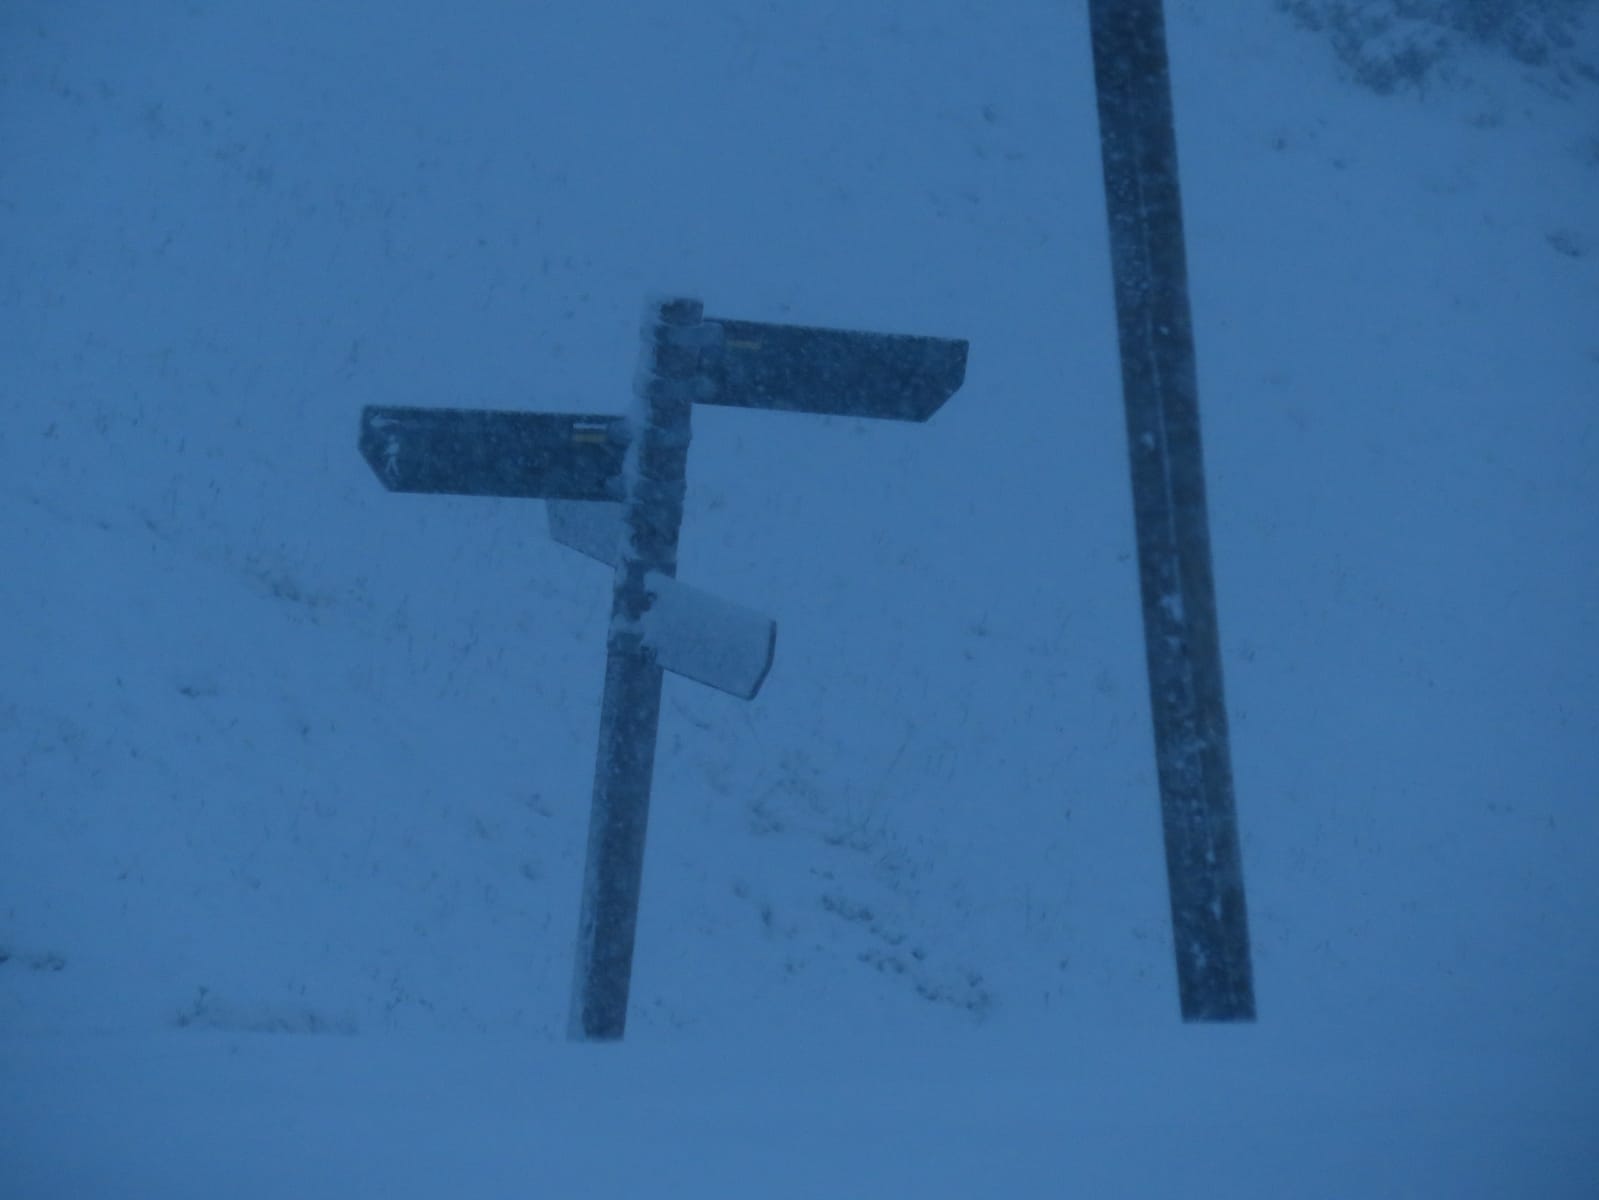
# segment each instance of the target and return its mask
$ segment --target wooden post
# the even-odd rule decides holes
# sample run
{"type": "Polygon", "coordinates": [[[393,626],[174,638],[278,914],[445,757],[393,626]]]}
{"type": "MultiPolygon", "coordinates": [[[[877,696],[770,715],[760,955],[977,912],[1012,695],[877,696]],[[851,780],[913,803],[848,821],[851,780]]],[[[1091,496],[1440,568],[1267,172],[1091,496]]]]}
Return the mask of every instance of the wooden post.
{"type": "Polygon", "coordinates": [[[1163,8],[1160,0],[1091,0],[1089,6],[1135,513],[1146,647],[1181,1009],[1184,1020],[1253,1020],[1255,1000],[1220,660],[1200,436],[1195,362],[1163,8]]]}
{"type": "Polygon", "coordinates": [[[654,303],[646,321],[642,359],[635,383],[636,406],[624,474],[623,516],[607,645],[607,661],[581,909],[569,1033],[574,1040],[617,1040],[625,1030],[662,685],[662,669],[645,646],[642,619],[652,600],[645,581],[652,572],[675,578],[691,423],[690,414],[700,377],[700,355],[714,330],[702,325],[702,304],[691,299],[654,303]]]}

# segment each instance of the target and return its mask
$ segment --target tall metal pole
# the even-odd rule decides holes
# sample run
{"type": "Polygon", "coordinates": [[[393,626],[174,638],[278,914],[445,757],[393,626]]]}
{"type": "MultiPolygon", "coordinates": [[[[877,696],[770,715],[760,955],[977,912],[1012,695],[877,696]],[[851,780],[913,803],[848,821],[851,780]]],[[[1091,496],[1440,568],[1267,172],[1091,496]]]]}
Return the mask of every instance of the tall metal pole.
{"type": "Polygon", "coordinates": [[[702,324],[703,310],[699,301],[682,299],[654,303],[647,315],[640,367],[635,383],[635,410],[626,466],[622,537],[616,571],[580,921],[569,1035],[576,1040],[617,1040],[625,1030],[663,672],[645,646],[641,621],[651,601],[645,579],[652,571],[675,577],[693,403],[700,376],[700,357],[720,329],[702,324]]]}
{"type": "Polygon", "coordinates": [[[1195,362],[1164,19],[1161,0],[1090,0],[1089,7],[1134,501],[1147,657],[1181,1009],[1184,1020],[1253,1020],[1255,1001],[1219,649],[1200,436],[1195,362]]]}

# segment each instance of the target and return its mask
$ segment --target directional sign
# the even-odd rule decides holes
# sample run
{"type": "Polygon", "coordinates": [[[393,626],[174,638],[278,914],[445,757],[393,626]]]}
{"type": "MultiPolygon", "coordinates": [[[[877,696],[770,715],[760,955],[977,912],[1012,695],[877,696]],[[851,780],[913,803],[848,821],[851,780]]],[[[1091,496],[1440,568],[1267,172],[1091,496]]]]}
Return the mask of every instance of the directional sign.
{"type": "MultiPolygon", "coordinates": [[[[645,643],[662,669],[744,699],[753,699],[770,670],[775,654],[776,624],[773,618],[653,571],[644,582],[651,601],[642,622],[645,643]]],[[[623,508],[617,502],[552,500],[548,502],[549,527],[554,540],[614,568],[620,560],[623,508]]]]}
{"type": "Polygon", "coordinates": [[[652,601],[641,622],[645,644],[663,669],[743,699],[754,699],[770,670],[775,654],[776,624],[770,617],[658,573],[645,576],[652,601]]]}
{"type": "Polygon", "coordinates": [[[701,399],[708,404],[820,414],[925,421],[945,403],[964,382],[968,343],[962,340],[848,331],[720,319],[714,319],[723,329],[723,352],[710,370],[715,391],[701,399]]]}
{"type": "Polygon", "coordinates": [[[620,499],[621,469],[626,447],[626,424],[621,417],[566,414],[385,407],[368,407],[362,412],[360,450],[380,480],[390,491],[525,498],[620,499]]]}

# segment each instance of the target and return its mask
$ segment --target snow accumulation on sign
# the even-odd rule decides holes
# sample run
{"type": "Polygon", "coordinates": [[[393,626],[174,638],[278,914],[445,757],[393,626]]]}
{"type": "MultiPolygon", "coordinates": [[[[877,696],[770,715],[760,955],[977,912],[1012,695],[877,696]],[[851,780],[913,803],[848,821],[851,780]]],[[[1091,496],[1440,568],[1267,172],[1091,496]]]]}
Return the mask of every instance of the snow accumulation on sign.
{"type": "Polygon", "coordinates": [[[775,650],[776,622],[767,616],[661,574],[652,573],[646,577],[646,587],[654,598],[641,623],[645,642],[663,669],[745,699],[754,698],[772,665],[775,650]]]}

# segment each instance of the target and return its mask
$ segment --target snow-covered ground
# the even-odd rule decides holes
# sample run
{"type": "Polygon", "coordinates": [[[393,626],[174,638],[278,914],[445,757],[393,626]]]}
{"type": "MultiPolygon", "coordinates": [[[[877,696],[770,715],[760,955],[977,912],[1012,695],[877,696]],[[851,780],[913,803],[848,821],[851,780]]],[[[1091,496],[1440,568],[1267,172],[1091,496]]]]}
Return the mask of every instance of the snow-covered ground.
{"type": "Polygon", "coordinates": [[[1079,2],[495,3],[33,3],[0,12],[0,647],[0,1196],[1057,1195],[1589,1196],[1599,1192],[1599,936],[1599,436],[1599,91],[1469,47],[1428,89],[1381,97],[1351,84],[1327,43],[1264,2],[1168,5],[1223,643],[1262,1020],[1236,1029],[1178,1024],[1147,708],[1086,18],[1079,2]],[[628,1040],[596,1048],[563,1042],[608,602],[606,570],[552,543],[534,503],[387,495],[355,452],[356,413],[369,402],[621,412],[627,402],[645,293],[697,294],[713,315],[969,337],[968,383],[926,427],[710,409],[696,411],[681,577],[778,618],[777,665],[754,703],[668,680],[628,1040]]]}

